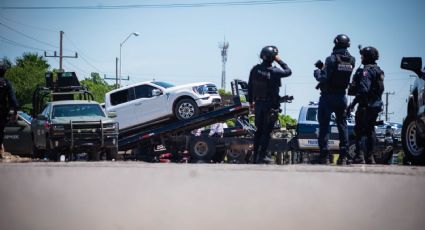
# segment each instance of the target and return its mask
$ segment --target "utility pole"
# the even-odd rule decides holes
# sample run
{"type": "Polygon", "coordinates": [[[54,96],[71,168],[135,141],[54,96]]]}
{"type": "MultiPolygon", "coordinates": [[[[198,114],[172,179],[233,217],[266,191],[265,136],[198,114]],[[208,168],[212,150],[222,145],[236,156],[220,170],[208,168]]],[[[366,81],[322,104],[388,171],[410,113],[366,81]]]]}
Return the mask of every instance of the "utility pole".
{"type": "MultiPolygon", "coordinates": [[[[118,57],[116,57],[115,62],[116,71],[114,72],[116,73],[115,77],[111,78],[113,77],[107,77],[105,73],[104,78],[106,80],[115,80],[115,89],[118,89],[119,87],[119,80],[118,63],[118,59],[119,61],[118,57]]],[[[127,80],[127,81],[129,80],[129,76],[128,75],[126,79],[120,79],[123,80],[127,80]]]]}
{"type": "MultiPolygon", "coordinates": [[[[388,113],[389,115],[388,111],[388,107],[389,103],[388,101],[389,95],[395,95],[395,92],[385,92],[386,97],[385,112],[385,121],[388,121],[388,113]]],[[[389,114],[394,114],[392,113],[391,113],[389,114]]]]}
{"type": "Polygon", "coordinates": [[[62,31],[60,31],[60,44],[59,57],[56,52],[57,51],[54,51],[54,55],[47,55],[47,53],[45,50],[44,55],[46,57],[53,57],[58,58],[60,59],[59,66],[59,70],[60,72],[64,72],[63,67],[63,58],[78,58],[78,56],[77,51],[74,56],[63,56],[63,36],[64,32],[62,31]]]}
{"type": "Polygon", "coordinates": [[[221,88],[225,90],[226,86],[226,68],[227,56],[227,52],[229,45],[229,43],[224,40],[223,43],[219,44],[219,48],[221,49],[222,63],[222,75],[221,84],[221,88]]]}

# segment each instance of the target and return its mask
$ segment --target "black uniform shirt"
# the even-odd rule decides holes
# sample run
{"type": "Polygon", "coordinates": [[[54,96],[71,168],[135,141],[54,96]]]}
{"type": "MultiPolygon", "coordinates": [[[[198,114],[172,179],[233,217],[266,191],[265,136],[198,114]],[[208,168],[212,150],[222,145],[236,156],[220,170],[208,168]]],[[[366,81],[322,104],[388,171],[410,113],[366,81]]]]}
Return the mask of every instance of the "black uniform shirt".
{"type": "Polygon", "coordinates": [[[10,81],[4,78],[0,77],[0,108],[1,112],[5,112],[7,109],[12,108],[16,110],[18,107],[18,103],[16,98],[15,93],[11,84],[10,81]]]}
{"type": "Polygon", "coordinates": [[[263,61],[261,64],[255,66],[251,69],[248,84],[248,96],[247,101],[251,104],[254,100],[253,95],[254,87],[256,87],[254,84],[254,78],[259,76],[259,72],[266,73],[269,77],[270,83],[268,89],[260,89],[267,91],[267,98],[279,98],[279,88],[281,85],[281,78],[287,77],[291,75],[292,73],[291,69],[289,68],[287,64],[282,61],[277,62],[281,68],[276,67],[269,63],[263,61]]]}
{"type": "MultiPolygon", "coordinates": [[[[329,87],[328,83],[329,84],[331,77],[334,73],[335,68],[337,64],[337,59],[336,54],[346,55],[350,55],[350,54],[347,49],[343,48],[337,48],[339,49],[334,49],[331,55],[326,58],[325,64],[325,68],[321,70],[322,69],[316,69],[314,72],[314,76],[316,80],[320,83],[320,87],[322,92],[327,90],[329,87]]],[[[352,62],[353,63],[351,63],[354,68],[355,65],[355,60],[353,56],[352,62]]],[[[341,93],[345,93],[345,90],[342,90],[341,93]]]]}

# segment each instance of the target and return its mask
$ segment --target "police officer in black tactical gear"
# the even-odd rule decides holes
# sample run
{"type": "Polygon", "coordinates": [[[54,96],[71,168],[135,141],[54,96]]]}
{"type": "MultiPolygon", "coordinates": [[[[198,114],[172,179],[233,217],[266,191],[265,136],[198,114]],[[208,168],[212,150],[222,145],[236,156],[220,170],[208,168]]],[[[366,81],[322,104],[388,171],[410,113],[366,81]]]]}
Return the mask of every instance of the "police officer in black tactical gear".
{"type": "Polygon", "coordinates": [[[6,79],[4,77],[7,70],[7,66],[4,60],[0,60],[0,158],[2,158],[3,151],[3,146],[4,130],[10,110],[12,109],[13,111],[11,118],[12,121],[16,120],[17,116],[17,111],[18,105],[14,91],[12,86],[10,82],[6,79]]]}
{"type": "Polygon", "coordinates": [[[347,105],[346,90],[349,84],[351,75],[355,64],[355,58],[351,56],[347,49],[350,45],[350,40],[348,36],[343,34],[335,36],[334,43],[333,53],[327,58],[324,65],[320,60],[314,64],[317,68],[314,72],[314,76],[319,83],[317,88],[320,88],[321,94],[319,101],[318,115],[319,125],[319,136],[318,140],[320,151],[319,159],[317,163],[324,164],[329,164],[331,156],[328,148],[329,132],[329,126],[331,118],[331,114],[335,113],[337,128],[338,128],[339,138],[340,155],[337,164],[341,165],[345,165],[347,162],[348,140],[347,125],[346,119],[347,117],[346,111],[347,105]]]}
{"type": "Polygon", "coordinates": [[[360,50],[363,68],[358,67],[348,91],[349,95],[356,96],[346,111],[351,112],[357,103],[358,105],[355,116],[356,123],[354,129],[356,137],[356,158],[354,162],[371,164],[375,164],[373,153],[374,153],[376,139],[375,134],[375,127],[376,120],[383,107],[382,95],[384,91],[384,73],[376,63],[379,58],[379,53],[377,49],[369,46],[360,50]]]}
{"type": "Polygon", "coordinates": [[[253,163],[273,163],[273,160],[266,153],[270,139],[270,135],[277,119],[280,107],[279,98],[279,89],[281,85],[281,78],[287,77],[291,75],[291,70],[286,63],[283,62],[278,55],[278,49],[274,46],[266,46],[261,50],[260,57],[262,59],[262,63],[255,66],[251,69],[248,84],[248,97],[247,99],[250,104],[250,108],[255,110],[255,125],[257,129],[254,138],[254,146],[253,163]],[[279,64],[281,68],[276,67],[272,65],[275,61],[279,64]]]}

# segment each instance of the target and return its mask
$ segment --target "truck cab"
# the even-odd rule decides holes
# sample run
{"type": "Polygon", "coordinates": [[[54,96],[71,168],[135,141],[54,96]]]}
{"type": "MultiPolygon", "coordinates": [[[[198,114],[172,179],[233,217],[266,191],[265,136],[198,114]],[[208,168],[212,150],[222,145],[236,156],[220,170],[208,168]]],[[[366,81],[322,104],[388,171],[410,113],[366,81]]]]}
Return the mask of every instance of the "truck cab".
{"type": "MultiPolygon", "coordinates": [[[[297,127],[296,126],[297,134],[297,140],[298,148],[303,151],[312,151],[317,152],[319,151],[318,140],[319,131],[318,112],[318,102],[310,102],[308,106],[303,106],[300,110],[297,127]]],[[[333,116],[330,123],[329,142],[328,141],[330,151],[339,151],[339,145],[338,130],[333,116]]],[[[350,116],[347,120],[347,125],[348,129],[349,137],[353,137],[354,121],[350,116]]]]}

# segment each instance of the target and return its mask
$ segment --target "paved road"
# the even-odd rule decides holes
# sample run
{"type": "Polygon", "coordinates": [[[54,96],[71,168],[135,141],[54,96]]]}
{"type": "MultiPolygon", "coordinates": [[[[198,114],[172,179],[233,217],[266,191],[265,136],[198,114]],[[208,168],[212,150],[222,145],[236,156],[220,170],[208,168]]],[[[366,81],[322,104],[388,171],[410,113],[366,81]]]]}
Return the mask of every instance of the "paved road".
{"type": "Polygon", "coordinates": [[[290,166],[266,166],[217,164],[213,165],[201,164],[153,164],[134,162],[73,162],[71,163],[0,163],[0,229],[32,229],[36,230],[63,229],[197,229],[225,230],[230,229],[339,229],[384,229],[388,230],[413,229],[423,229],[425,225],[425,168],[396,166],[355,166],[347,167],[300,165],[290,166]]]}

